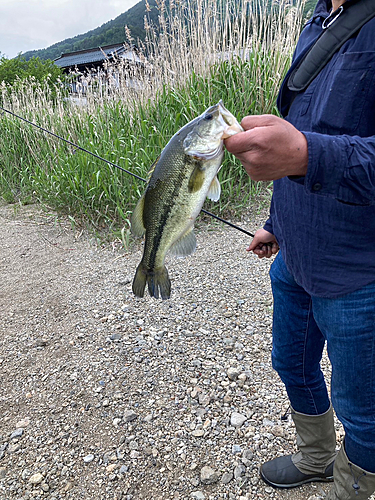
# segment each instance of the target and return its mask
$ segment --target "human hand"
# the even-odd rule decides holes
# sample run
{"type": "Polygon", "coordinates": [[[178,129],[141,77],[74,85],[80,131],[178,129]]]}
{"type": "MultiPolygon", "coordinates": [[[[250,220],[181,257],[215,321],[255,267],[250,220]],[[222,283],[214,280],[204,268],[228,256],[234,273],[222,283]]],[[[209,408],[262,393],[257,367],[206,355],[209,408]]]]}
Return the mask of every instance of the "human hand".
{"type": "Polygon", "coordinates": [[[247,249],[247,251],[253,251],[254,254],[258,255],[259,259],[264,257],[268,258],[275,254],[279,251],[279,246],[274,235],[271,233],[263,229],[256,230],[256,232],[252,241],[250,245],[247,249]]]}
{"type": "Polygon", "coordinates": [[[303,176],[307,173],[308,153],[306,137],[291,124],[285,120],[273,115],[259,115],[257,116],[245,116],[241,122],[244,131],[237,134],[224,141],[226,148],[239,159],[249,176],[256,181],[269,181],[292,175],[303,176]]]}

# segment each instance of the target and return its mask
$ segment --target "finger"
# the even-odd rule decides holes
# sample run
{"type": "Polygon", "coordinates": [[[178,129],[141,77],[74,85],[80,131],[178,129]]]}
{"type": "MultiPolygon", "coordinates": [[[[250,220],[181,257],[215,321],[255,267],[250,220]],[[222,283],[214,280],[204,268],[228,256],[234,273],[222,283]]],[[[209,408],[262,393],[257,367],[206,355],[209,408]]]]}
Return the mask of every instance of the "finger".
{"type": "Polygon", "coordinates": [[[253,129],[253,128],[262,127],[273,125],[278,118],[273,115],[248,115],[250,116],[246,116],[242,119],[241,124],[242,128],[246,131],[253,129]]]}
{"type": "Polygon", "coordinates": [[[272,256],[272,250],[270,245],[266,244],[259,244],[253,251],[253,253],[257,255],[261,258],[265,257],[268,258],[272,256]]]}
{"type": "Polygon", "coordinates": [[[263,255],[265,253],[262,247],[263,246],[259,246],[257,247],[252,250],[254,254],[259,255],[263,255]]]}
{"type": "Polygon", "coordinates": [[[259,256],[257,257],[261,259],[265,257],[266,257],[264,253],[264,252],[255,253],[254,251],[255,255],[259,256]]]}
{"type": "Polygon", "coordinates": [[[247,151],[251,148],[251,141],[249,137],[249,131],[245,132],[241,132],[234,135],[224,140],[224,144],[227,150],[234,155],[238,155],[247,151]]]}
{"type": "Polygon", "coordinates": [[[258,255],[259,258],[269,258],[270,256],[267,251],[263,251],[262,249],[258,255]]]}
{"type": "Polygon", "coordinates": [[[247,251],[253,251],[256,249],[261,250],[265,243],[255,236],[253,240],[250,244],[247,249],[247,251]]]}
{"type": "Polygon", "coordinates": [[[264,256],[268,258],[270,258],[272,254],[272,250],[271,246],[265,245],[262,248],[262,249],[264,252],[264,256]]]}
{"type": "Polygon", "coordinates": [[[248,246],[246,250],[248,251],[252,251],[258,247],[259,243],[257,241],[253,240],[251,244],[248,246]]]}
{"type": "Polygon", "coordinates": [[[224,144],[227,150],[231,153],[235,155],[244,165],[248,160],[248,153],[255,152],[259,150],[259,144],[265,140],[261,131],[266,130],[266,127],[255,126],[248,129],[243,132],[238,133],[224,140],[224,144]]]}

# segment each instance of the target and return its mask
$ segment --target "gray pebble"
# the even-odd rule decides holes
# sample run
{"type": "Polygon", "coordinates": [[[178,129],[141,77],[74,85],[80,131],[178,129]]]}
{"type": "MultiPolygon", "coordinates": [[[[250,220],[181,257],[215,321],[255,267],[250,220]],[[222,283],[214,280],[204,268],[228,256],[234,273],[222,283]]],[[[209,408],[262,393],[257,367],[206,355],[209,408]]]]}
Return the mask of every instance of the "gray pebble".
{"type": "Polygon", "coordinates": [[[201,473],[200,478],[202,483],[207,485],[216,483],[219,479],[218,475],[212,468],[208,466],[204,466],[201,470],[201,473]]]}
{"type": "Polygon", "coordinates": [[[195,491],[190,494],[191,498],[195,500],[205,500],[206,497],[202,491],[195,491]]]}
{"type": "Polygon", "coordinates": [[[110,335],[109,339],[112,341],[117,341],[121,340],[122,336],[120,333],[114,333],[110,335]]]}
{"type": "Polygon", "coordinates": [[[240,369],[234,367],[230,367],[227,371],[227,375],[229,379],[233,381],[237,380],[237,379],[241,372],[240,369]]]}
{"type": "Polygon", "coordinates": [[[225,473],[224,473],[221,479],[221,482],[224,484],[228,484],[233,478],[233,473],[231,472],[227,472],[225,473]]]}
{"type": "Polygon", "coordinates": [[[247,419],[247,417],[246,416],[242,414],[237,412],[233,412],[231,416],[231,418],[230,422],[233,427],[241,427],[243,424],[247,419]]]}
{"type": "Polygon", "coordinates": [[[246,472],[246,467],[242,464],[240,464],[236,466],[234,470],[234,478],[237,479],[241,478],[246,472]]]}
{"type": "Polygon", "coordinates": [[[24,433],[24,429],[22,428],[18,428],[11,434],[10,439],[17,439],[21,437],[22,437],[23,433],[24,433]]]}
{"type": "Polygon", "coordinates": [[[130,410],[126,410],[124,413],[123,417],[125,421],[126,422],[130,422],[135,420],[138,416],[134,411],[130,410]]]}
{"type": "Polygon", "coordinates": [[[242,458],[249,460],[252,460],[254,456],[254,453],[249,449],[245,449],[243,452],[242,458]]]}
{"type": "Polygon", "coordinates": [[[47,340],[40,338],[36,339],[36,340],[34,344],[34,347],[43,347],[47,346],[48,343],[47,340]]]}

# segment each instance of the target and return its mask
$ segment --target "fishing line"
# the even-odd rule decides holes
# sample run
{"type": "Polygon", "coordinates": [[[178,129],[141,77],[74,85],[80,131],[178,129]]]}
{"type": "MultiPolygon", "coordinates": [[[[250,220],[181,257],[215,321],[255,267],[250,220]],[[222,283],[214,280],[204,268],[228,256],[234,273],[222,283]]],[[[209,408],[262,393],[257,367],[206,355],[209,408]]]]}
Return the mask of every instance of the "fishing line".
{"type": "Polygon", "coordinates": [[[76,144],[34,123],[0,106],[1,110],[25,122],[42,131],[47,133],[52,136],[59,139],[72,146],[77,150],[80,150],[119,169],[132,176],[140,180],[145,182],[146,180],[134,173],[129,171],[110,161],[76,144]]]}
{"type": "MultiPolygon", "coordinates": [[[[11,115],[48,134],[72,146],[77,150],[80,150],[110,165],[144,182],[147,180],[130,171],[84,148],[62,137],[57,134],[26,119],[20,116],[15,113],[0,106],[0,108],[2,111],[11,115]]],[[[247,235],[247,236],[254,237],[254,234],[208,211],[201,209],[203,213],[247,235]]]]}

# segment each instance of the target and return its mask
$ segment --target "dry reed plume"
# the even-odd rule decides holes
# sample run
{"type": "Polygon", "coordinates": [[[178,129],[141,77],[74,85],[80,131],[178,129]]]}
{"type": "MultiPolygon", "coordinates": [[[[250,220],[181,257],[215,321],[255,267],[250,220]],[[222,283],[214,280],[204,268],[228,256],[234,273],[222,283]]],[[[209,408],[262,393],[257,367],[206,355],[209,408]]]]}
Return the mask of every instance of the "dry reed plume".
{"type": "MultiPolygon", "coordinates": [[[[79,74],[78,93],[68,100],[66,82],[56,82],[54,87],[38,84],[30,78],[11,87],[0,83],[0,100],[4,107],[143,176],[175,131],[207,107],[222,98],[226,106],[240,119],[247,113],[274,113],[276,95],[301,29],[304,0],[281,0],[271,3],[265,0],[171,0],[158,0],[158,25],[152,25],[147,12],[151,7],[145,2],[146,41],[138,44],[137,61],[127,61],[119,58],[95,74],[79,74]]],[[[20,196],[40,200],[73,214],[84,214],[95,220],[103,218],[125,220],[140,190],[137,183],[81,154],[75,154],[72,148],[26,125],[4,116],[0,120],[1,151],[3,168],[0,174],[0,195],[10,200],[20,196]]],[[[246,204],[250,191],[249,180],[231,159],[223,186],[227,204],[237,199],[246,204]]],[[[124,34],[130,49],[135,40],[126,27],[124,34]]]]}

